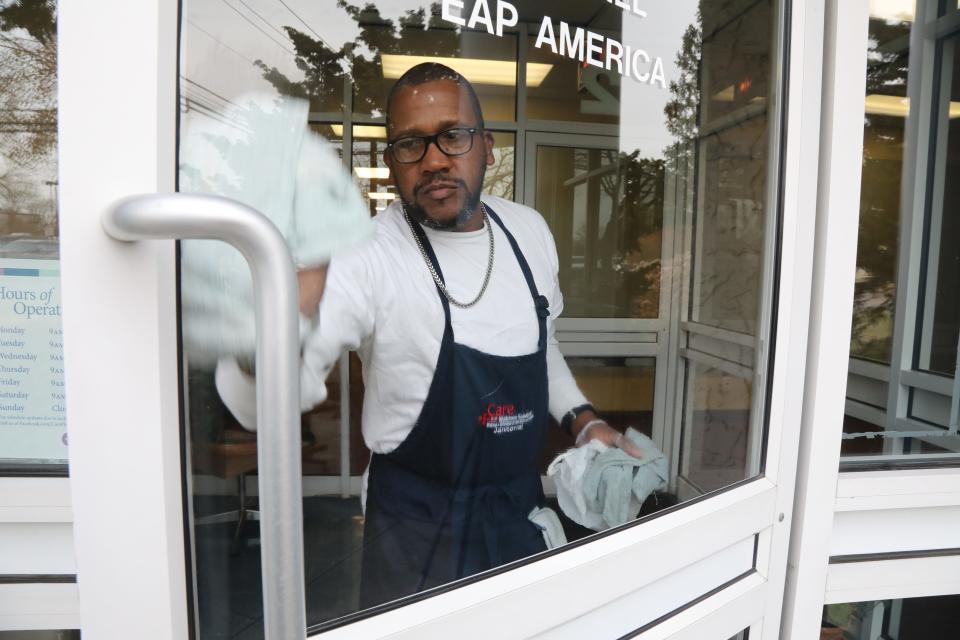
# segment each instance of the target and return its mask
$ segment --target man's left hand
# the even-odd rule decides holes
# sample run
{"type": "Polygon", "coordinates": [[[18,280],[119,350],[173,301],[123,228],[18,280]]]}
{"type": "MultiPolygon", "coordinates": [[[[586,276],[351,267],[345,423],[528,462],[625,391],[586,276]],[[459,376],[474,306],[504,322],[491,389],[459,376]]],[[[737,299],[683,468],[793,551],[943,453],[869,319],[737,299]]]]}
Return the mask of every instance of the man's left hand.
{"type": "Polygon", "coordinates": [[[594,415],[590,419],[584,420],[579,425],[575,425],[576,445],[582,446],[593,440],[597,440],[608,446],[618,447],[628,454],[638,458],[643,458],[643,451],[624,435],[594,415]]]}

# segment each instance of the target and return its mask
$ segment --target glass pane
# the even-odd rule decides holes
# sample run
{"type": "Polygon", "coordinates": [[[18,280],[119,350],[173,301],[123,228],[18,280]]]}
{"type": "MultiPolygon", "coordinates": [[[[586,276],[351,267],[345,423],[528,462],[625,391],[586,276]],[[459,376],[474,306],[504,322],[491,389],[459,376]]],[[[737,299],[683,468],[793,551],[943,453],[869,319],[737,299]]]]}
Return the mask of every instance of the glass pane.
{"type": "Polygon", "coordinates": [[[271,92],[308,99],[311,112],[343,113],[344,105],[344,77],[342,63],[350,53],[342,34],[342,20],[324,19],[325,10],[320,3],[274,3],[253,8],[241,3],[194,1],[183,15],[183,56],[181,60],[181,109],[187,113],[195,111],[215,119],[241,95],[256,91],[271,92]],[[310,64],[300,64],[308,58],[310,64]]]}
{"type": "Polygon", "coordinates": [[[893,319],[896,302],[896,278],[904,134],[909,50],[904,44],[909,37],[910,23],[887,8],[883,15],[871,14],[870,25],[864,133],[864,153],[853,321],[851,356],[883,363],[890,363],[893,335],[893,319]]]}
{"type": "MultiPolygon", "coordinates": [[[[607,2],[432,3],[425,0],[367,4],[186,0],[182,6],[180,189],[238,198],[269,216],[287,240],[305,282],[327,260],[309,252],[315,243],[335,244],[322,299],[305,305],[302,321],[302,457],[308,623],[315,624],[462,579],[647,515],[758,473],[762,421],[752,413],[754,368],[767,365],[757,345],[772,300],[761,297],[773,269],[771,179],[778,169],[770,151],[777,3],[680,0],[657,10],[607,2]],[[593,460],[614,458],[621,471],[647,479],[619,497],[596,488],[589,518],[563,505],[562,455],[593,460]],[[543,364],[536,302],[507,233],[471,199],[476,192],[503,221],[549,309],[543,332],[557,338],[543,364]],[[398,87],[399,75],[424,62],[440,62],[465,76],[453,84],[449,72],[422,67],[398,87]],[[324,235],[304,229],[342,214],[348,222],[324,235]],[[564,538],[530,518],[556,512],[564,538]],[[595,415],[591,443],[574,435],[595,415]],[[363,245],[353,234],[362,225],[372,237],[363,245]],[[644,457],[630,457],[630,446],[644,447],[644,457]]],[[[181,295],[192,476],[194,570],[198,587],[198,637],[258,637],[262,634],[255,436],[252,431],[253,375],[251,292],[240,256],[215,243],[181,243],[181,295]]]]}
{"type": "Polygon", "coordinates": [[[702,183],[694,243],[697,247],[693,272],[690,317],[693,321],[748,335],[755,335],[759,321],[760,281],[764,259],[768,173],[768,82],[772,44],[766,27],[772,20],[771,5],[761,1],[744,10],[737,2],[703,13],[703,54],[708,63],[701,71],[704,79],[703,108],[700,114],[701,141],[700,156],[702,183]]]}
{"type": "Polygon", "coordinates": [[[67,457],[61,319],[57,183],[57,76],[56,5],[55,1],[0,5],[0,304],[0,467],[27,464],[65,464],[67,457]]]}
{"type": "Polygon", "coordinates": [[[763,73],[769,66],[769,61],[771,42],[764,28],[770,19],[769,8],[761,11],[749,11],[737,3],[729,3],[724,7],[711,11],[704,15],[703,57],[705,64],[702,72],[705,82],[701,118],[701,125],[707,129],[731,118],[764,111],[769,98],[769,74],[763,73]]]}
{"type": "Polygon", "coordinates": [[[960,126],[960,65],[956,59],[957,37],[932,42],[931,55],[911,60],[909,45],[914,24],[912,6],[872,1],[870,17],[860,221],[850,363],[842,455],[847,458],[881,455],[903,459],[934,454],[955,457],[960,450],[955,434],[960,410],[960,386],[955,375],[960,334],[960,300],[955,293],[960,282],[960,255],[953,240],[960,232],[956,212],[960,203],[960,191],[950,177],[960,171],[960,126]],[[905,130],[914,117],[924,123],[915,157],[904,156],[905,130]],[[917,304],[897,314],[897,291],[905,286],[897,279],[905,275],[917,292],[917,304]],[[912,255],[901,255],[899,232],[903,224],[920,230],[922,221],[922,240],[912,243],[912,255]],[[908,83],[927,86],[937,102],[913,106],[907,96],[908,83]],[[902,176],[914,173],[917,162],[923,162],[929,175],[913,180],[915,193],[902,193],[902,176]],[[916,372],[902,394],[892,392],[890,386],[897,369],[916,372]],[[896,325],[903,324],[902,343],[894,343],[896,325]],[[903,211],[904,202],[925,202],[903,211]],[[887,406],[891,398],[904,406],[887,406]]]}
{"type": "Polygon", "coordinates": [[[370,4],[357,16],[362,32],[356,43],[358,56],[353,60],[353,75],[355,86],[353,110],[355,114],[382,118],[386,113],[386,99],[396,80],[411,67],[422,62],[433,61],[447,65],[465,76],[475,87],[486,121],[514,121],[515,114],[517,66],[516,62],[517,40],[515,35],[494,36],[489,34],[450,29],[450,24],[434,18],[428,30],[423,28],[422,14],[410,9],[398,20],[390,20],[370,4]]]}
{"type": "Polygon", "coordinates": [[[899,640],[927,640],[935,638],[950,638],[955,636],[960,620],[958,609],[960,605],[960,595],[943,596],[836,604],[824,606],[820,640],[858,640],[862,638],[895,638],[899,640]]]}
{"type": "Polygon", "coordinates": [[[697,232],[699,266],[695,268],[693,285],[694,293],[690,315],[697,322],[749,335],[754,335],[759,321],[760,281],[764,256],[764,210],[766,174],[767,122],[763,119],[756,118],[708,136],[703,142],[704,182],[702,210],[697,232]]]}
{"type": "Polygon", "coordinates": [[[940,44],[945,66],[941,83],[942,98],[938,116],[938,127],[930,144],[936,151],[937,165],[935,169],[932,202],[926,289],[922,321],[923,330],[917,356],[917,369],[953,376],[956,372],[960,333],[960,245],[955,241],[960,234],[960,186],[953,177],[960,174],[960,59],[957,45],[960,39],[954,39],[940,44]]]}
{"type": "Polygon", "coordinates": [[[688,393],[686,401],[683,458],[681,462],[681,476],[701,492],[707,492],[749,477],[749,456],[751,398],[752,390],[750,380],[694,362],[688,366],[688,393]]]}
{"type": "Polygon", "coordinates": [[[539,146],[537,150],[537,206],[553,232],[560,258],[560,285],[564,293],[565,315],[572,318],[656,318],[659,314],[664,168],[663,161],[628,157],[612,150],[571,147],[539,146]]]}
{"type": "MultiPolygon", "coordinates": [[[[552,51],[549,46],[536,47],[538,37],[532,36],[528,40],[529,62],[527,77],[527,118],[538,120],[592,122],[618,124],[620,119],[620,90],[621,78],[617,72],[581,64],[576,60],[552,51]]],[[[619,23],[621,17],[615,12],[601,12],[601,16],[619,23]]],[[[595,23],[591,31],[618,36],[621,27],[618,23],[614,31],[601,32],[595,23]]],[[[577,11],[579,7],[570,4],[566,9],[577,11]]],[[[563,20],[563,16],[557,16],[556,20],[563,20]]]]}

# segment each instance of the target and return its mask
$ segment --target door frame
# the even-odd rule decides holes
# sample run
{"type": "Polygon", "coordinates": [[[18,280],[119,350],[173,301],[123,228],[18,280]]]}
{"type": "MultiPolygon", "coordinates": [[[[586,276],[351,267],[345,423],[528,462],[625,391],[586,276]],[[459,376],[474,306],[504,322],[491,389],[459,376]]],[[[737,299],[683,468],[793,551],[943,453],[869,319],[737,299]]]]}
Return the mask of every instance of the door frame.
{"type": "Polygon", "coordinates": [[[88,637],[123,637],[135,632],[151,638],[188,638],[190,610],[184,525],[175,242],[120,243],[109,238],[99,225],[103,212],[120,198],[137,193],[170,193],[176,185],[177,65],[178,4],[162,0],[107,0],[91,4],[64,2],[59,5],[59,146],[61,258],[64,344],[73,523],[82,631],[88,637]]]}
{"type": "MultiPolygon", "coordinates": [[[[167,193],[175,190],[178,11],[173,2],[105,0],[87,7],[65,2],[60,11],[60,132],[62,264],[71,479],[82,627],[92,637],[120,637],[134,629],[147,638],[189,637],[192,600],[187,568],[177,315],[176,250],[172,240],[127,244],[110,240],[99,226],[103,210],[132,193],[167,193]]],[[[557,623],[590,621],[594,632],[621,632],[645,638],[681,638],[728,637],[749,626],[762,638],[778,638],[800,425],[797,391],[804,383],[812,263],[819,141],[789,135],[781,152],[780,214],[783,231],[774,362],[768,385],[769,434],[764,475],[556,553],[495,572],[491,577],[353,617],[323,637],[443,637],[469,635],[563,634],[557,623]],[[553,621],[527,615],[530,607],[555,613],[553,621]]],[[[785,3],[777,43],[792,42],[789,60],[778,60],[790,88],[781,118],[770,121],[788,132],[801,130],[822,90],[816,53],[823,48],[823,0],[785,3]]]]}

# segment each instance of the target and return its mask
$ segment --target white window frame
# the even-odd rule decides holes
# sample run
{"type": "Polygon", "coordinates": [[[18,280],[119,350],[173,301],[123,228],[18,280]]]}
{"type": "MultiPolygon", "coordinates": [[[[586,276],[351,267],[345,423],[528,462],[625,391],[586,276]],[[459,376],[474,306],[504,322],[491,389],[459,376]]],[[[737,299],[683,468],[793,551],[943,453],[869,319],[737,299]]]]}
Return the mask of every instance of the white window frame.
{"type": "MultiPolygon", "coordinates": [[[[905,428],[905,385],[929,386],[928,374],[904,371],[901,362],[912,362],[914,321],[900,322],[896,331],[894,364],[889,368],[848,357],[858,219],[848,213],[859,210],[862,112],[840,107],[844,104],[863,104],[868,1],[831,0],[828,4],[824,103],[823,154],[814,303],[811,313],[811,353],[805,397],[801,453],[782,632],[783,640],[799,640],[817,636],[824,604],[941,595],[960,593],[960,537],[960,467],[840,472],[840,447],[844,411],[867,420],[884,412],[846,397],[848,373],[888,386],[889,407],[894,407],[880,423],[905,428]]],[[[925,159],[929,136],[919,135],[930,108],[929,83],[912,76],[908,90],[912,103],[921,105],[908,122],[905,158],[917,158],[916,165],[903,176],[904,211],[924,211],[925,159]]],[[[915,316],[917,289],[906,276],[920,267],[919,252],[911,251],[901,262],[899,281],[908,283],[898,291],[897,319],[915,316]]],[[[901,229],[902,246],[914,248],[923,215],[909,215],[901,229]]],[[[931,462],[931,457],[905,454],[893,448],[880,460],[893,464],[931,462]]],[[[932,54],[929,41],[923,42],[921,29],[914,29],[911,44],[911,70],[915,68],[913,56],[932,54]]],[[[937,456],[934,463],[951,463],[950,457],[937,456]]]]}

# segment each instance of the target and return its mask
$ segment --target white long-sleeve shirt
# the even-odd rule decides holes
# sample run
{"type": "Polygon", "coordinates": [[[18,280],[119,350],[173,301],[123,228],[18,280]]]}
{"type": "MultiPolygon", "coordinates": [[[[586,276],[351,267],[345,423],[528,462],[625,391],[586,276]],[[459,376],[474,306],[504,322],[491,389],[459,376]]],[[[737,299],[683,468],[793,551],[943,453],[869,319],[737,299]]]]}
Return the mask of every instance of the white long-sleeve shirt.
{"type": "MultiPolygon", "coordinates": [[[[305,411],[326,400],[326,378],[344,349],[356,349],[363,363],[364,397],[362,428],[365,443],[372,452],[388,453],[398,446],[412,429],[429,391],[443,335],[444,315],[438,292],[397,202],[377,216],[375,238],[356,252],[332,259],[315,329],[307,335],[302,349],[301,404],[305,411]]],[[[533,300],[507,238],[494,221],[495,254],[490,283],[481,300],[468,310],[450,306],[455,341],[493,355],[520,355],[536,351],[539,334],[533,300]]],[[[558,259],[552,235],[543,217],[531,208],[489,195],[482,200],[497,213],[515,238],[532,271],[537,288],[549,301],[547,357],[550,413],[558,420],[571,408],[586,402],[561,354],[554,335],[554,322],[564,308],[558,280],[558,259]]],[[[473,232],[447,232],[424,229],[435,252],[449,292],[458,301],[471,301],[480,290],[488,263],[489,235],[486,228],[473,232]]],[[[250,378],[244,376],[235,365],[220,365],[216,382],[225,403],[244,426],[255,427],[255,396],[250,378]]]]}

